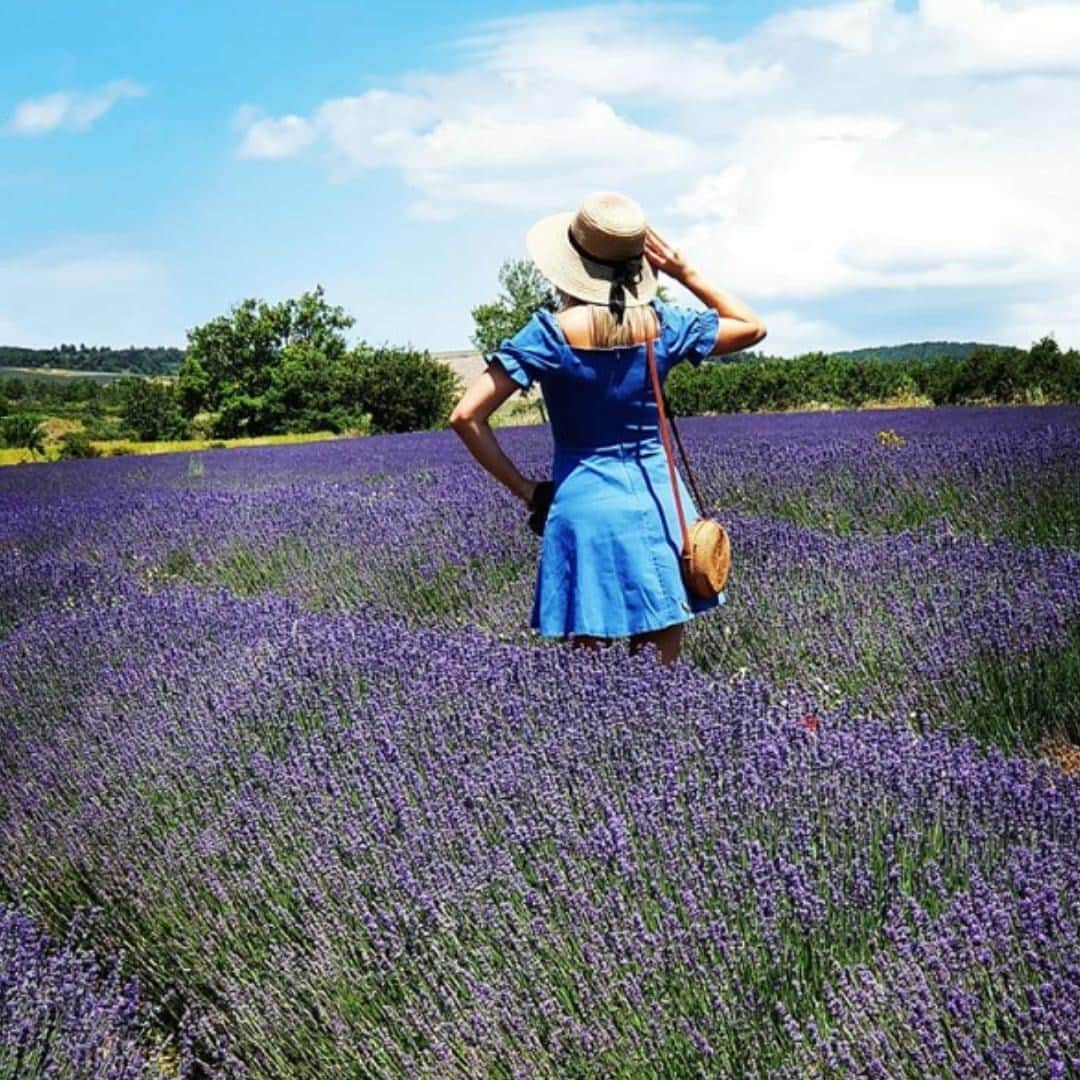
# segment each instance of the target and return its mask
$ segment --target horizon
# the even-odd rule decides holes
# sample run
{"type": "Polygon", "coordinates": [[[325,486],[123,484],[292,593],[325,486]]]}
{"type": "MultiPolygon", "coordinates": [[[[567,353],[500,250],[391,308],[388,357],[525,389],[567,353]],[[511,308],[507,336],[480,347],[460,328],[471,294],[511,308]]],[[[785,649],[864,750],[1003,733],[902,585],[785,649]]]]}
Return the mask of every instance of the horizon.
{"type": "MultiPolygon", "coordinates": [[[[61,349],[74,349],[77,355],[80,350],[121,352],[151,349],[173,349],[185,353],[186,346],[155,345],[148,343],[121,346],[95,345],[82,342],[60,342],[53,346],[31,347],[0,342],[0,349],[26,349],[30,351],[60,353],[61,349]]],[[[1004,348],[1001,342],[946,340],[929,340],[881,343],[838,350],[823,350],[809,349],[804,352],[820,351],[834,354],[938,345],[950,346],[961,345],[976,348],[1004,348]]],[[[50,366],[22,368],[19,364],[0,364],[0,373],[6,370],[69,372],[88,375],[101,374],[122,374],[106,369],[74,369],[50,366]]],[[[482,350],[470,346],[465,348],[427,350],[434,359],[456,356],[463,358],[482,355],[482,350]]],[[[760,354],[781,359],[792,359],[801,354],[783,355],[771,352],[759,345],[729,355],[730,361],[760,354]]],[[[376,348],[394,348],[393,342],[373,342],[357,339],[348,343],[351,348],[363,343],[376,348]]]]}
{"type": "MultiPolygon", "coordinates": [[[[1080,148],[1060,136],[1080,114],[1080,9],[1040,0],[849,0],[801,4],[747,0],[720,10],[701,4],[626,4],[426,3],[370,12],[331,0],[265,10],[245,0],[222,11],[190,6],[45,2],[9,15],[9,62],[0,74],[0,342],[11,347],[186,347],[186,332],[253,296],[275,303],[323,284],[327,300],[352,314],[357,339],[440,352],[471,351],[471,307],[495,299],[501,262],[524,255],[524,231],[538,216],[575,206],[589,190],[624,189],[703,273],[755,307],[770,330],[759,351],[786,356],[945,341],[1019,346],[1052,334],[1063,349],[1080,345],[1080,193],[1068,180],[1080,167],[1080,148]]],[[[679,285],[667,282],[675,303],[698,303],[679,285]]]]}

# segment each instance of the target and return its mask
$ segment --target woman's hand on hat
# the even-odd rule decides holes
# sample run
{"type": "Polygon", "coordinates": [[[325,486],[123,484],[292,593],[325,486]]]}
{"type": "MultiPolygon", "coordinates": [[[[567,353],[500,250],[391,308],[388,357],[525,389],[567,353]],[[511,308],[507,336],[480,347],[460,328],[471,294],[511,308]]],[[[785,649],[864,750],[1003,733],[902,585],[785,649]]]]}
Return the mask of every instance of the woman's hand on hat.
{"type": "Polygon", "coordinates": [[[690,269],[688,262],[666,241],[651,227],[651,226],[647,226],[646,230],[644,254],[655,270],[664,272],[676,280],[682,280],[688,273],[690,269]]]}

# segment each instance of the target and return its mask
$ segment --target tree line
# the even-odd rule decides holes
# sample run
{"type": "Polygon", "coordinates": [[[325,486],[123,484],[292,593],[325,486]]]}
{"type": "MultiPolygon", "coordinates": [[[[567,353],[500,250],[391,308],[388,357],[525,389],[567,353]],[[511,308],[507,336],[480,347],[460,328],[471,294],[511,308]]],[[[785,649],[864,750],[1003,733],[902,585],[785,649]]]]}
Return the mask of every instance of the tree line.
{"type": "Polygon", "coordinates": [[[57,368],[75,371],[119,372],[146,375],[176,375],[184,357],[184,350],[170,347],[132,347],[120,349],[115,348],[68,344],[62,344],[55,348],[35,349],[0,345],[0,367],[45,368],[57,368]]]}
{"type": "Polygon", "coordinates": [[[791,359],[769,358],[740,363],[734,356],[693,367],[685,362],[674,367],[665,386],[670,408],[677,415],[784,410],[812,404],[858,407],[874,401],[924,399],[935,405],[994,403],[1006,404],[1080,401],[1080,353],[1075,349],[1061,350],[1054,338],[1046,335],[1028,350],[1005,346],[978,346],[968,355],[944,355],[896,359],[853,359],[814,351],[791,359]]]}
{"type": "MultiPolygon", "coordinates": [[[[181,356],[174,379],[125,375],[113,381],[0,377],[0,445],[41,446],[40,421],[49,416],[78,420],[83,430],[66,435],[62,450],[72,457],[91,453],[90,440],[125,438],[150,441],[332,431],[340,433],[399,432],[442,427],[464,388],[452,370],[425,351],[345,340],[355,320],[339,306],[330,305],[320,287],[278,304],[248,298],[223,315],[189,331],[186,350],[99,350],[65,345],[49,353],[70,369],[80,357],[97,371],[104,353],[117,358],[140,352],[149,366],[168,354],[181,356]]],[[[835,354],[812,352],[788,359],[745,351],[694,366],[685,363],[675,366],[666,385],[671,410],[678,415],[788,409],[815,404],[857,407],[873,401],[923,399],[934,404],[1080,402],[1080,352],[1061,349],[1050,335],[1029,348],[958,343],[924,343],[835,354]]],[[[506,260],[498,274],[502,290],[496,300],[473,307],[473,346],[488,354],[514,333],[539,309],[558,306],[549,285],[529,260],[506,260]]],[[[0,349],[0,359],[14,361],[30,350],[0,349]]]]}
{"type": "Polygon", "coordinates": [[[107,383],[77,378],[62,382],[40,379],[0,378],[0,442],[41,449],[40,419],[58,415],[82,421],[85,438],[67,438],[69,456],[82,456],[92,438],[131,438],[143,441],[169,441],[187,438],[225,438],[324,431],[360,434],[409,431],[443,426],[463,388],[455,372],[422,350],[361,342],[350,346],[344,334],[356,321],[339,306],[328,304],[321,286],[296,298],[274,303],[248,298],[223,315],[189,331],[187,346],[174,380],[126,375],[107,383]]]}

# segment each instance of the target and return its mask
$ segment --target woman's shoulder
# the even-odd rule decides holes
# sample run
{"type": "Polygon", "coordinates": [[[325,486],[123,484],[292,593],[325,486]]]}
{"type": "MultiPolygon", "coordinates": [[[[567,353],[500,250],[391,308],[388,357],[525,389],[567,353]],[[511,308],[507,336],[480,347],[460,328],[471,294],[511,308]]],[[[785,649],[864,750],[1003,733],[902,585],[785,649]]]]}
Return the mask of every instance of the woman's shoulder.
{"type": "Polygon", "coordinates": [[[696,309],[662,300],[658,297],[651,302],[657,312],[660,323],[660,342],[666,352],[677,360],[687,359],[696,364],[712,353],[717,343],[719,328],[719,313],[713,308],[696,309]]]}
{"type": "Polygon", "coordinates": [[[551,314],[551,321],[563,340],[572,347],[589,348],[591,343],[592,321],[590,315],[590,308],[582,304],[576,304],[551,314]]]}
{"type": "Polygon", "coordinates": [[[546,308],[541,308],[534,312],[518,332],[509,340],[517,347],[539,357],[548,356],[556,357],[562,354],[565,337],[554,312],[546,308]]]}
{"type": "Polygon", "coordinates": [[[484,357],[488,363],[498,361],[512,378],[526,389],[539,377],[560,367],[565,353],[562,335],[551,311],[542,308],[535,312],[517,332],[502,341],[498,347],[484,357]]]}

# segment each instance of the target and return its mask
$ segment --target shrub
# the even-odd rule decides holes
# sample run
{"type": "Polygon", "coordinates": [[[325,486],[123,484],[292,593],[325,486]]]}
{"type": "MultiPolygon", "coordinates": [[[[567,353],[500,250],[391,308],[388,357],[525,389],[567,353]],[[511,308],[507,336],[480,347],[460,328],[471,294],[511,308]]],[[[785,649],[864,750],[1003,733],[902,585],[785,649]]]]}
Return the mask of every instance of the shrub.
{"type": "Polygon", "coordinates": [[[28,413],[15,413],[0,419],[0,443],[9,448],[30,450],[32,454],[44,454],[44,429],[39,415],[28,413]]]}
{"type": "Polygon", "coordinates": [[[204,411],[197,414],[188,421],[187,430],[187,438],[195,440],[212,438],[218,417],[215,413],[204,411]]]}
{"type": "Polygon", "coordinates": [[[62,435],[58,444],[58,456],[62,459],[90,458],[100,456],[100,452],[91,442],[87,433],[83,431],[69,431],[62,435]]]}
{"type": "Polygon", "coordinates": [[[166,441],[183,438],[185,434],[185,424],[173,385],[148,379],[128,376],[117,381],[121,415],[125,426],[135,438],[144,441],[166,441]]]}
{"type": "Polygon", "coordinates": [[[347,359],[344,394],[348,405],[357,413],[369,413],[371,430],[376,433],[401,432],[445,427],[450,413],[462,391],[460,379],[448,366],[432,358],[428,352],[386,347],[374,348],[362,343],[347,359]]]}

